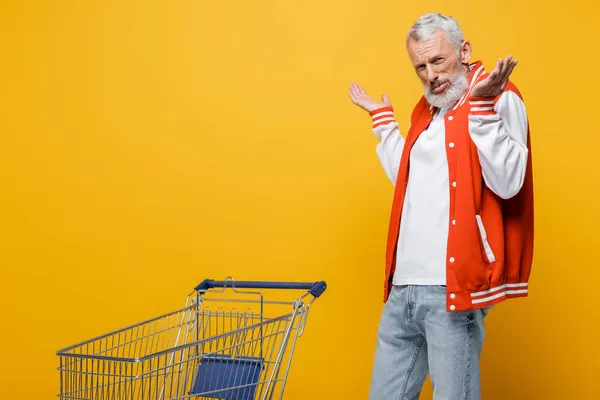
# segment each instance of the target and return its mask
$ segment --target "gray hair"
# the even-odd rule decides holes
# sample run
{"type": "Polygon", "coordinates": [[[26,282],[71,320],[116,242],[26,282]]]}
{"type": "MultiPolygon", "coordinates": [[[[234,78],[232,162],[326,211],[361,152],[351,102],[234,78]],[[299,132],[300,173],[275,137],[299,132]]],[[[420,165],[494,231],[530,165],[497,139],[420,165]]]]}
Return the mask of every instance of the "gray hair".
{"type": "Polygon", "coordinates": [[[436,31],[441,30],[443,31],[454,46],[459,52],[464,39],[464,37],[458,23],[454,18],[438,13],[429,13],[421,16],[413,25],[408,33],[406,40],[407,48],[410,39],[420,41],[429,39],[436,31]]]}

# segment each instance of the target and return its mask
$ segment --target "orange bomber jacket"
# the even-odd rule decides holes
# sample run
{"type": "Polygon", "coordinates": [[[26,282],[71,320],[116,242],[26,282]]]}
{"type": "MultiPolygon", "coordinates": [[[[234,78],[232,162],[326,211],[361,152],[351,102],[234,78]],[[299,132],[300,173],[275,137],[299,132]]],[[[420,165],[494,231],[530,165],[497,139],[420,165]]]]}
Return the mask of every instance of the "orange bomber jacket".
{"type": "MultiPolygon", "coordinates": [[[[446,147],[450,185],[450,221],[447,245],[446,269],[447,311],[461,311],[485,307],[501,302],[509,298],[528,296],[528,284],[533,258],[534,218],[532,164],[529,125],[527,139],[528,155],[526,171],[522,187],[516,195],[508,199],[501,199],[485,185],[477,149],[469,134],[469,115],[483,115],[496,113],[493,106],[499,98],[475,98],[470,96],[470,91],[475,84],[487,76],[481,63],[477,62],[472,66],[469,78],[469,89],[463,98],[445,115],[446,147]]],[[[396,254],[404,200],[409,176],[409,161],[411,149],[421,133],[428,128],[436,110],[423,97],[413,110],[411,122],[401,157],[393,200],[388,232],[384,290],[384,301],[388,300],[396,265],[396,254]]],[[[504,91],[512,91],[522,98],[515,85],[510,81],[504,91]]],[[[389,107],[371,111],[372,116],[393,109],[389,107]]]]}

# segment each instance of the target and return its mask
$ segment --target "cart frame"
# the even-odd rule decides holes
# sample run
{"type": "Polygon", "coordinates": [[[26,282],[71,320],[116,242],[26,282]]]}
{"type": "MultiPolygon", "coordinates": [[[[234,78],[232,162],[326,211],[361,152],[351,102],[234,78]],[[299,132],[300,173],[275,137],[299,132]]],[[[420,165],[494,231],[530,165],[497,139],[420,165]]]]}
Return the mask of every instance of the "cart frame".
{"type": "Polygon", "coordinates": [[[303,334],[311,304],[326,291],[326,283],[322,281],[310,283],[250,281],[236,281],[230,277],[222,281],[204,280],[188,295],[184,308],[72,345],[56,352],[59,358],[60,392],[57,396],[62,399],[85,400],[164,400],[197,399],[257,400],[282,399],[288,377],[297,339],[303,334]],[[240,289],[307,290],[304,294],[293,301],[267,301],[261,291],[245,291],[240,289]],[[291,311],[271,317],[265,315],[265,305],[282,308],[291,305],[291,311]],[[234,298],[223,298],[230,290],[235,294],[234,298]],[[209,307],[213,302],[220,306],[215,309],[209,307]]]}

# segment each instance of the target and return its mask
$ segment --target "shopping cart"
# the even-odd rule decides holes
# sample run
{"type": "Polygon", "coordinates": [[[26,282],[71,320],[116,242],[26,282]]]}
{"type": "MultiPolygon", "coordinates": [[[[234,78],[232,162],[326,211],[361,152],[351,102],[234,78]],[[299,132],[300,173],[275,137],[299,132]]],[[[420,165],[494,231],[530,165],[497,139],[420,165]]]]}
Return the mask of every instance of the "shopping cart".
{"type": "Polygon", "coordinates": [[[297,339],[303,334],[310,306],[326,289],[326,282],[306,283],[278,282],[237,282],[229,278],[223,281],[206,280],[199,284],[187,298],[184,308],[57,351],[59,359],[60,391],[58,398],[84,400],[151,400],[206,399],[247,400],[262,399],[282,399],[297,339]],[[239,289],[294,289],[308,291],[294,301],[266,301],[262,292],[239,289]],[[278,310],[275,315],[267,317],[266,307],[278,310]]]}

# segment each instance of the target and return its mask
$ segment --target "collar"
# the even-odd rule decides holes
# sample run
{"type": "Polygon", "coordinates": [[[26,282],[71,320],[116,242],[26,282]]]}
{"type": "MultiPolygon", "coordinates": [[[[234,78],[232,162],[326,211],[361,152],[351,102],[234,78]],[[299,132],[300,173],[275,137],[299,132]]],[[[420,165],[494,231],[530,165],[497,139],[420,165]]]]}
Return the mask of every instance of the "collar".
{"type": "Polygon", "coordinates": [[[483,65],[481,61],[477,61],[469,65],[469,74],[468,78],[469,86],[469,91],[474,85],[481,74],[486,72],[484,71],[483,65]]]}

